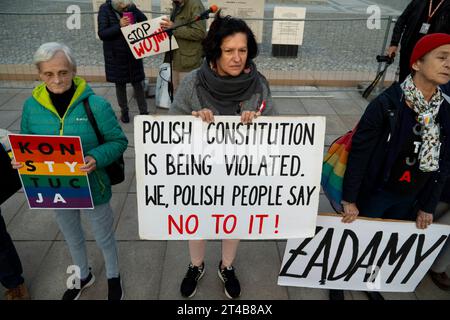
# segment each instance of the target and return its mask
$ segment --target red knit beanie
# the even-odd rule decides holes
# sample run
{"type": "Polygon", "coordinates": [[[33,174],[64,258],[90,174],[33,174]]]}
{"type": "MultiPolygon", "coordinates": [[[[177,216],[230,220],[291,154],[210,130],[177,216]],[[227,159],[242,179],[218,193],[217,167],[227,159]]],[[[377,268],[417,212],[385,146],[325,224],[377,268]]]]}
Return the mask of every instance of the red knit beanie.
{"type": "Polygon", "coordinates": [[[424,36],[420,39],[416,44],[412,52],[410,60],[410,68],[412,71],[412,65],[418,60],[431,51],[443,45],[450,44],[450,34],[442,33],[435,33],[424,36]]]}

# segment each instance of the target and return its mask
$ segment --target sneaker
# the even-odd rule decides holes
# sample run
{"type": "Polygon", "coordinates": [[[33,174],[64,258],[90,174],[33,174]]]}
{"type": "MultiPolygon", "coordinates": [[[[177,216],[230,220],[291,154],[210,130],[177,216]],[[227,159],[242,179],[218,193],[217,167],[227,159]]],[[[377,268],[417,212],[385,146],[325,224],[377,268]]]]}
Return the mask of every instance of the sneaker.
{"type": "Polygon", "coordinates": [[[225,269],[221,269],[222,261],[220,261],[218,271],[218,275],[224,284],[224,291],[227,297],[231,299],[237,298],[240,296],[241,292],[240,284],[235,274],[235,270],[233,266],[227,267],[225,269]]]}
{"type": "Polygon", "coordinates": [[[129,115],[127,111],[125,114],[124,112],[121,116],[121,121],[124,123],[129,123],[130,121],[129,115]]]}
{"type": "Polygon", "coordinates": [[[193,297],[196,293],[197,286],[198,282],[203,276],[205,272],[205,266],[203,262],[200,267],[196,266],[194,266],[191,262],[188,267],[188,269],[184,278],[181,284],[180,290],[183,297],[189,298],[193,297]]]}
{"type": "Polygon", "coordinates": [[[340,301],[345,300],[344,295],[344,291],[342,290],[334,289],[330,289],[329,292],[329,300],[332,301],[340,301]]]}
{"type": "Polygon", "coordinates": [[[95,276],[90,272],[87,278],[83,280],[84,279],[80,280],[80,288],[74,288],[66,290],[62,298],[62,300],[78,300],[78,299],[83,291],[84,290],[92,285],[95,281],[95,276]]]}
{"type": "Polygon", "coordinates": [[[439,273],[435,272],[430,269],[429,272],[431,278],[435,285],[439,287],[441,289],[446,291],[450,291],[450,279],[447,275],[446,272],[439,273]]]}
{"type": "Polygon", "coordinates": [[[7,289],[5,293],[5,299],[8,300],[30,300],[30,296],[27,288],[23,282],[22,284],[21,284],[14,288],[7,289]]]}
{"type": "Polygon", "coordinates": [[[122,289],[122,284],[120,276],[119,277],[108,279],[108,300],[122,300],[124,295],[124,293],[122,289]]]}

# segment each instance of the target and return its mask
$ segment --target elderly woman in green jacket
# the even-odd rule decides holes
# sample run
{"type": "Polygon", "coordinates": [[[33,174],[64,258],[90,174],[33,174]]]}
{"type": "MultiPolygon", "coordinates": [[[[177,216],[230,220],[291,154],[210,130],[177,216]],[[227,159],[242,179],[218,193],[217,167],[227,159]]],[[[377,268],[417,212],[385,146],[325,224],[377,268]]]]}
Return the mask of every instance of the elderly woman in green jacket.
{"type": "MultiPolygon", "coordinates": [[[[113,213],[109,202],[112,196],[110,180],[104,168],[116,159],[120,157],[126,149],[128,141],[119,124],[109,102],[94,93],[85,80],[76,75],[76,63],[71,51],[68,47],[63,44],[52,42],[41,45],[34,55],[34,63],[38,69],[39,77],[43,82],[34,89],[31,97],[26,100],[24,105],[21,122],[21,134],[80,136],[85,158],[85,165],[80,168],[88,174],[94,205],[93,210],[56,210],[56,219],[68,245],[74,264],[80,268],[80,280],[78,285],[65,291],[62,300],[74,300],[78,299],[82,291],[94,283],[95,279],[88,264],[87,253],[84,235],[80,219],[81,211],[90,221],[92,230],[97,243],[103,253],[108,281],[108,299],[117,300],[122,298],[123,294],[119,272],[117,250],[113,227],[113,213]],[[83,103],[87,99],[105,143],[100,145],[87,117],[83,103]]],[[[19,168],[24,165],[13,160],[12,164],[14,168],[19,168]]]]}

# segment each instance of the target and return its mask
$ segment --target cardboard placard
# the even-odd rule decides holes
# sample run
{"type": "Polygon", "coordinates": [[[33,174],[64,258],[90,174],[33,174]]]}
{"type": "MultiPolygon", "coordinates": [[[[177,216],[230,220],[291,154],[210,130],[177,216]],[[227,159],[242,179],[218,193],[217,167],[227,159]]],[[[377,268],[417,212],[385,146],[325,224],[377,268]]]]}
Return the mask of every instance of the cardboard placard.
{"type": "MultiPolygon", "coordinates": [[[[121,30],[135,58],[139,59],[163,53],[169,51],[170,48],[169,37],[166,33],[161,30],[160,23],[162,16],[151,20],[131,25],[121,28],[121,30]]],[[[171,39],[172,50],[178,49],[178,44],[174,36],[171,39]]]]}
{"type": "Polygon", "coordinates": [[[139,232],[141,239],[272,239],[294,238],[300,235],[313,236],[319,200],[321,169],[321,163],[325,134],[325,117],[260,117],[251,124],[243,125],[237,116],[215,116],[215,123],[208,124],[191,116],[138,116],[134,118],[135,134],[136,172],[139,232]]]}
{"type": "Polygon", "coordinates": [[[401,292],[413,292],[432,264],[446,241],[450,233],[450,226],[432,223],[427,229],[417,229],[415,222],[377,220],[371,219],[358,219],[351,224],[341,222],[342,216],[325,216],[319,215],[317,219],[317,227],[316,234],[313,238],[303,239],[288,239],[278,281],[278,285],[332,289],[340,289],[370,291],[401,292]]]}
{"type": "Polygon", "coordinates": [[[93,204],[88,177],[85,172],[80,171],[79,167],[84,165],[84,157],[80,137],[10,134],[9,138],[15,161],[25,164],[19,170],[19,174],[21,179],[23,188],[27,198],[30,209],[88,209],[93,208],[93,204]]]}

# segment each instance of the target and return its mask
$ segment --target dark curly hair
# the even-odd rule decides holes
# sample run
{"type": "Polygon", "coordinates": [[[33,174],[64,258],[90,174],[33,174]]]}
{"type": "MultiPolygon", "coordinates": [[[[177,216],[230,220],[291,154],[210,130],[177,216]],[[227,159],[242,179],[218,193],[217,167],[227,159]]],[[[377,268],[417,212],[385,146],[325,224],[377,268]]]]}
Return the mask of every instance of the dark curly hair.
{"type": "Polygon", "coordinates": [[[253,32],[246,23],[246,22],[240,19],[229,16],[222,17],[219,10],[216,14],[214,20],[211,25],[205,39],[202,42],[204,54],[207,62],[215,64],[216,60],[220,58],[222,53],[221,46],[223,39],[228,36],[238,33],[243,33],[247,35],[247,42],[248,54],[246,64],[247,67],[253,58],[254,59],[258,54],[258,46],[253,32]]]}

